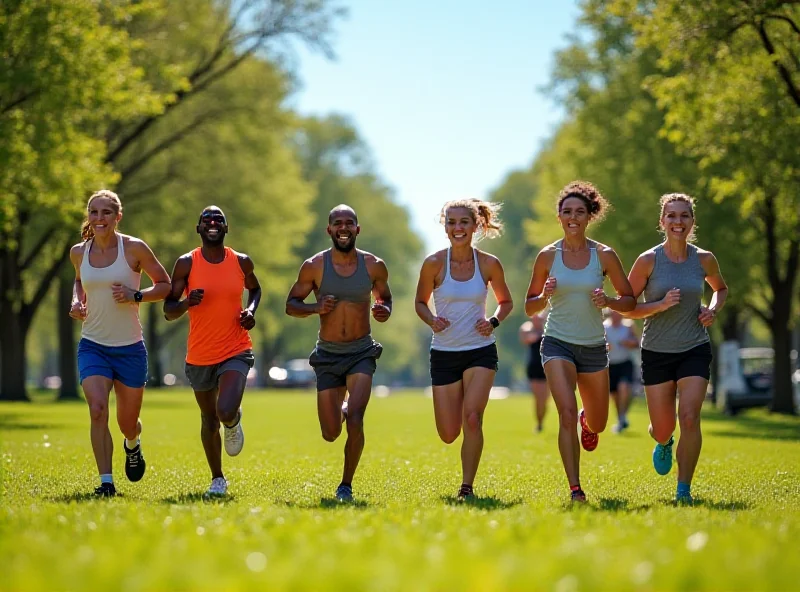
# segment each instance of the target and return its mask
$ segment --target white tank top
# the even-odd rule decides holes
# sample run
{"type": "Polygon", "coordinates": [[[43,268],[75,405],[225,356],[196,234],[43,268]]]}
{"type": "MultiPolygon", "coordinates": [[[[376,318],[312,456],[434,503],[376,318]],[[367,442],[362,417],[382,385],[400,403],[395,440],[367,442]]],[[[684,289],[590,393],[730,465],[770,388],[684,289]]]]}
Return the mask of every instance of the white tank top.
{"type": "Polygon", "coordinates": [[[89,340],[104,346],[122,346],[134,344],[143,339],[142,331],[138,311],[138,303],[130,302],[119,304],[113,298],[111,287],[113,283],[119,283],[134,290],[139,290],[141,275],[131,269],[125,258],[123,237],[118,234],[118,252],[116,260],[109,266],[101,268],[93,267],[90,263],[90,251],[93,245],[93,238],[86,243],[80,269],[81,282],[86,295],[87,316],[83,322],[81,336],[89,340]]]}
{"type": "Polygon", "coordinates": [[[446,255],[445,277],[441,285],[433,291],[434,304],[436,315],[448,319],[451,325],[443,331],[433,334],[431,349],[443,351],[464,351],[484,347],[495,342],[495,335],[483,336],[474,328],[477,321],[485,318],[488,289],[481,275],[478,260],[477,251],[473,249],[475,271],[472,278],[466,281],[457,281],[452,278],[450,272],[450,249],[448,248],[446,255]]]}

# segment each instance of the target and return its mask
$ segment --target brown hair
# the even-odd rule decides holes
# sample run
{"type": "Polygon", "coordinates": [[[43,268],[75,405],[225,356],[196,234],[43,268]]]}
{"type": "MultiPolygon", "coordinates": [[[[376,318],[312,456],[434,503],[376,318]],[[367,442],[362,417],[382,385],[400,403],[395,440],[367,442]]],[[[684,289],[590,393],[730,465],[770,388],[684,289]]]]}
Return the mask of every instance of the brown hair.
{"type": "Polygon", "coordinates": [[[471,199],[462,199],[452,200],[445,203],[440,213],[440,224],[446,224],[447,210],[453,208],[463,208],[469,210],[472,219],[475,223],[477,227],[475,234],[477,235],[477,240],[484,238],[495,238],[501,236],[503,225],[499,219],[498,213],[503,204],[496,202],[489,202],[474,198],[471,199]]]}
{"type": "MultiPolygon", "coordinates": [[[[688,195],[680,193],[671,193],[662,195],[659,202],[660,204],[660,212],[658,229],[662,234],[666,234],[661,225],[661,219],[664,218],[666,206],[671,203],[678,202],[682,202],[688,204],[691,210],[691,214],[693,221],[696,219],[695,212],[695,199],[688,195]]],[[[687,237],[687,242],[693,242],[697,239],[696,234],[697,225],[694,224],[690,233],[687,237]]]]}
{"type": "Polygon", "coordinates": [[[117,194],[109,190],[104,189],[96,192],[91,195],[87,203],[87,216],[82,224],[81,231],[81,237],[84,242],[94,237],[94,231],[89,223],[88,216],[88,211],[94,199],[102,197],[108,199],[112,202],[111,207],[118,216],[122,211],[122,204],[117,194]]]}
{"type": "Polygon", "coordinates": [[[592,183],[578,180],[569,183],[560,191],[557,202],[557,207],[560,214],[564,200],[572,197],[581,199],[586,205],[591,221],[601,221],[611,206],[608,201],[592,183]]]}

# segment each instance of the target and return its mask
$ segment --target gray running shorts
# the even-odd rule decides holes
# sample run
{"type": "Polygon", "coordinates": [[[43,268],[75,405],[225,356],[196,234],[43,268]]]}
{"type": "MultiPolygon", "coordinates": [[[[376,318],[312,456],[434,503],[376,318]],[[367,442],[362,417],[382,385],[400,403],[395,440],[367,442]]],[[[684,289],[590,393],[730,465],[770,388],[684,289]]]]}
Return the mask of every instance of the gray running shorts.
{"type": "Polygon", "coordinates": [[[219,378],[224,372],[231,371],[235,371],[247,377],[249,371],[253,366],[255,361],[254,356],[251,350],[247,350],[243,352],[216,364],[204,366],[194,365],[187,363],[185,365],[185,375],[193,390],[199,392],[212,390],[217,387],[219,378]]]}
{"type": "Polygon", "coordinates": [[[346,386],[346,379],[349,374],[364,374],[373,375],[377,367],[376,361],[382,354],[382,346],[373,340],[370,334],[356,341],[342,343],[319,340],[309,359],[309,363],[315,370],[317,382],[317,391],[321,391],[346,386]]]}
{"type": "Polygon", "coordinates": [[[570,362],[575,366],[578,373],[591,373],[603,370],[609,366],[607,347],[605,343],[594,345],[578,345],[565,342],[551,336],[544,336],[541,343],[540,349],[543,367],[551,360],[560,359],[570,362]]]}

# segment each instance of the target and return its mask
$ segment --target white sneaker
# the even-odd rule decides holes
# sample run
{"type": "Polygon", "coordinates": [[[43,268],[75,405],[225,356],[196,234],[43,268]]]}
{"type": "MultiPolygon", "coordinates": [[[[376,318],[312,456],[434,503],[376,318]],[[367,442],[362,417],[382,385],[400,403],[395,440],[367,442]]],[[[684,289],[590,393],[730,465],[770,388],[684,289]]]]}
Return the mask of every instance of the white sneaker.
{"type": "Polygon", "coordinates": [[[210,486],[205,495],[207,497],[214,497],[225,496],[227,493],[228,483],[226,479],[222,477],[218,477],[213,479],[210,486]]]}
{"type": "Polygon", "coordinates": [[[244,436],[241,423],[242,417],[242,410],[240,407],[238,414],[238,420],[236,425],[232,428],[223,425],[224,429],[224,444],[226,453],[230,456],[235,456],[239,454],[243,448],[244,442],[244,436]]]}

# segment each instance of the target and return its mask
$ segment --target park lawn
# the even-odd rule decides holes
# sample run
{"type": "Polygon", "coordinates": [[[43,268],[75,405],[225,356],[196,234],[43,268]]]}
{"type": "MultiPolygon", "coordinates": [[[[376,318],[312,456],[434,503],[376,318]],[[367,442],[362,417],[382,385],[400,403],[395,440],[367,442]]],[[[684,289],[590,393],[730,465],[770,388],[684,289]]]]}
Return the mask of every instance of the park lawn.
{"type": "Polygon", "coordinates": [[[312,393],[249,391],[244,402],[245,448],[240,456],[222,460],[231,484],[228,501],[209,504],[200,498],[210,479],[199,440],[199,416],[189,390],[147,391],[143,414],[143,448],[148,465],[146,477],[137,485],[125,481],[120,433],[114,427],[117,499],[97,501],[87,494],[98,484],[90,447],[88,412],[83,404],[0,404],[0,590],[378,590],[798,590],[796,541],[800,538],[800,421],[754,411],[732,420],[706,408],[704,416],[705,443],[693,490],[695,507],[674,507],[675,471],[663,478],[652,471],[645,405],[638,399],[631,415],[632,429],[623,435],[603,434],[597,451],[583,454],[582,482],[590,501],[585,507],[571,507],[556,444],[557,421],[551,405],[544,434],[533,434],[529,397],[519,396],[490,401],[485,420],[486,448],[476,484],[477,504],[459,504],[453,499],[460,483],[459,442],[447,447],[436,436],[430,400],[415,391],[372,400],[366,418],[366,448],[353,486],[357,502],[349,507],[336,504],[332,496],[340,478],[343,438],[330,445],[320,437],[312,393]]]}

